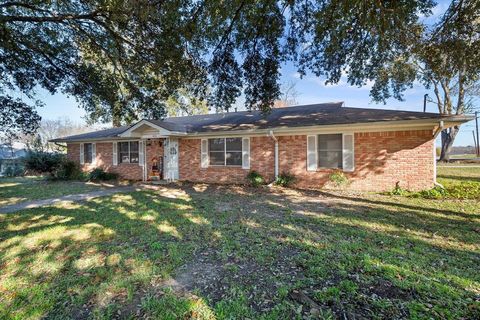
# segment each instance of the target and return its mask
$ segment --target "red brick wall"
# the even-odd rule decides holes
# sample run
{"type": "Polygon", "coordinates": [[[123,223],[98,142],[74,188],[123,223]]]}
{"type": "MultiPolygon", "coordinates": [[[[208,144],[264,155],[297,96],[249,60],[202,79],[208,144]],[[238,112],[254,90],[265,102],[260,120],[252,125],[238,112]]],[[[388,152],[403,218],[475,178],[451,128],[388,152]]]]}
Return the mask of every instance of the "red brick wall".
{"type": "MultiPolygon", "coordinates": [[[[431,130],[355,133],[355,171],[351,173],[345,173],[350,181],[349,188],[356,190],[392,190],[398,181],[402,187],[413,190],[424,189],[432,187],[434,182],[433,153],[434,143],[431,130]]],[[[179,156],[180,180],[222,183],[244,183],[247,170],[236,167],[218,167],[200,168],[200,139],[180,139],[179,156]]],[[[329,176],[335,170],[327,169],[319,169],[315,172],[306,171],[306,135],[295,135],[293,136],[279,136],[279,172],[290,172],[297,177],[297,187],[322,187],[329,182],[329,176]]],[[[274,141],[268,137],[251,137],[251,169],[258,171],[270,182],[274,177],[274,141]]]]}
{"type": "MultiPolygon", "coordinates": [[[[205,168],[201,168],[200,157],[200,147],[201,139],[179,139],[179,175],[181,180],[210,182],[213,183],[244,183],[249,170],[238,167],[230,167],[218,166],[205,168]]],[[[273,139],[266,137],[250,137],[250,147],[251,157],[250,162],[251,170],[256,170],[268,180],[273,180],[274,176],[274,144],[273,139]]]]}
{"type": "MultiPolygon", "coordinates": [[[[413,190],[432,188],[434,180],[433,153],[434,143],[431,130],[419,130],[415,131],[403,131],[355,133],[355,171],[351,173],[345,173],[350,181],[349,188],[356,190],[369,190],[376,191],[393,189],[398,181],[402,187],[413,190]]],[[[297,136],[285,136],[279,137],[279,172],[288,171],[297,177],[297,187],[323,187],[329,180],[329,175],[335,170],[327,169],[319,169],[315,172],[306,171],[306,135],[297,136]]]]}
{"type": "MultiPolygon", "coordinates": [[[[142,167],[137,164],[132,164],[120,163],[116,166],[113,166],[113,143],[110,142],[106,143],[96,143],[96,162],[91,164],[84,164],[81,169],[86,172],[98,167],[102,168],[108,172],[114,172],[118,174],[122,179],[133,180],[142,180],[142,167]]],[[[74,144],[67,144],[67,152],[68,158],[78,163],[80,162],[80,157],[79,153],[80,149],[80,143],[74,144]]]]}
{"type": "MultiPolygon", "coordinates": [[[[413,190],[426,189],[433,186],[434,178],[433,155],[434,143],[431,130],[355,133],[355,171],[351,173],[346,173],[350,181],[349,188],[356,190],[392,190],[398,181],[402,187],[413,190]]],[[[179,139],[179,175],[181,180],[216,183],[244,183],[248,170],[237,167],[219,167],[200,168],[200,139],[179,139]]],[[[329,180],[329,176],[334,170],[319,169],[315,172],[306,171],[306,135],[294,135],[292,136],[279,136],[279,172],[285,171],[294,174],[297,178],[297,187],[323,187],[329,180]]],[[[250,141],[251,159],[251,169],[259,172],[269,181],[274,180],[274,142],[270,137],[251,137],[250,141]]],[[[112,143],[97,143],[97,167],[102,167],[106,170],[118,173],[123,179],[142,180],[142,168],[136,164],[120,164],[116,166],[112,166],[112,143]]],[[[147,148],[147,162],[150,169],[153,155],[163,156],[163,144],[152,143],[147,148]]],[[[68,157],[73,160],[79,162],[79,144],[68,144],[68,157]]],[[[91,170],[93,165],[84,165],[83,170],[91,170]]]]}

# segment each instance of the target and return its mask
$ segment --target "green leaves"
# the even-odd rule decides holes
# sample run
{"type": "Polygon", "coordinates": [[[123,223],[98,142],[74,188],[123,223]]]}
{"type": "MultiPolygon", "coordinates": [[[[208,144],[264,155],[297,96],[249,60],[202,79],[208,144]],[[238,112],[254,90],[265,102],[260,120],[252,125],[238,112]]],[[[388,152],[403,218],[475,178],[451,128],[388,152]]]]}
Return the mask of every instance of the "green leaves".
{"type": "MultiPolygon", "coordinates": [[[[117,125],[131,122],[143,117],[164,118],[166,102],[173,97],[186,96],[194,100],[205,101],[217,110],[227,110],[241,94],[245,94],[246,108],[268,112],[280,94],[279,81],[281,63],[292,61],[302,76],[309,72],[335,83],[345,75],[349,84],[359,86],[369,81],[374,82],[372,97],[379,102],[392,96],[401,100],[402,94],[419,76],[418,57],[436,63],[443,59],[442,70],[457,70],[460,66],[453,61],[465,61],[461,65],[468,80],[475,74],[465,66],[478,65],[478,50],[467,51],[461,48],[476,49],[479,40],[468,36],[477,30],[474,1],[453,4],[437,28],[438,36],[427,38],[427,27],[420,23],[419,16],[430,14],[435,3],[429,0],[375,1],[254,1],[250,0],[204,1],[175,0],[161,1],[52,1],[39,0],[32,3],[10,2],[0,4],[0,90],[10,89],[33,97],[35,87],[42,87],[53,93],[60,91],[75,97],[87,112],[90,121],[112,122],[117,125]]],[[[438,72],[432,68],[425,68],[430,75],[438,72]]]]}

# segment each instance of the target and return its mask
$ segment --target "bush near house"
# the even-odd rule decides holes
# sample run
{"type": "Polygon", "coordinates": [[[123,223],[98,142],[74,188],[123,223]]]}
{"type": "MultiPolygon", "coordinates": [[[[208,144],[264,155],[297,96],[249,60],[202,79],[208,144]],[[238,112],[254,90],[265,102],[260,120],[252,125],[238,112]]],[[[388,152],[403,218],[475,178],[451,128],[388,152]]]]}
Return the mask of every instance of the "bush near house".
{"type": "Polygon", "coordinates": [[[284,187],[288,187],[292,185],[295,181],[296,179],[294,175],[288,172],[282,172],[282,173],[278,175],[278,176],[275,180],[275,184],[284,187]]]}
{"type": "Polygon", "coordinates": [[[348,184],[348,180],[347,176],[342,172],[344,171],[336,170],[329,176],[330,183],[331,181],[336,187],[340,187],[345,186],[348,184]]]}
{"type": "Polygon", "coordinates": [[[60,180],[86,180],[86,176],[81,170],[79,165],[75,162],[70,160],[64,159],[60,165],[59,169],[55,172],[53,179],[60,180]]]}
{"type": "Polygon", "coordinates": [[[247,180],[249,184],[250,185],[254,187],[258,187],[261,185],[265,184],[265,180],[263,176],[258,172],[254,170],[251,170],[246,177],[247,180]]]}
{"type": "Polygon", "coordinates": [[[9,166],[3,171],[4,176],[9,177],[14,177],[23,176],[24,174],[24,168],[20,166],[9,166]]]}
{"type": "Polygon", "coordinates": [[[25,167],[27,171],[34,174],[47,175],[49,180],[86,180],[85,176],[81,170],[78,164],[73,161],[67,159],[65,155],[57,153],[52,153],[37,151],[30,151],[25,158],[25,167]]]}
{"type": "Polygon", "coordinates": [[[416,192],[407,190],[398,185],[391,191],[387,193],[390,195],[395,195],[413,198],[432,199],[454,199],[465,200],[467,199],[480,200],[480,170],[472,166],[465,165],[465,168],[450,168],[446,166],[439,167],[438,182],[444,186],[436,186],[433,188],[416,192]]]}
{"type": "Polygon", "coordinates": [[[51,153],[39,151],[29,151],[25,158],[25,168],[32,173],[39,174],[49,174],[53,176],[55,172],[59,170],[62,164],[66,159],[65,155],[56,153],[51,153]]]}
{"type": "Polygon", "coordinates": [[[91,171],[90,171],[88,179],[90,181],[105,181],[114,180],[118,179],[118,175],[116,173],[106,172],[101,168],[96,168],[91,171]]]}

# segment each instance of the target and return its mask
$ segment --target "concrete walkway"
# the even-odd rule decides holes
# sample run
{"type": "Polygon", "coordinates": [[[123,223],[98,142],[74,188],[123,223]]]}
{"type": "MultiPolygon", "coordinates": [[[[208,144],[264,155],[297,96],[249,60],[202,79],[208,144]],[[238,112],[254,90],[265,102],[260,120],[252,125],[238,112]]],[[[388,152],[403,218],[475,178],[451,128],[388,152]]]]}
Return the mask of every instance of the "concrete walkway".
{"type": "Polygon", "coordinates": [[[78,194],[67,195],[55,198],[34,200],[6,206],[0,208],[0,214],[5,213],[11,213],[22,210],[26,209],[35,208],[52,205],[59,202],[67,202],[74,201],[72,202],[84,201],[99,197],[106,196],[118,193],[135,191],[139,187],[131,186],[126,186],[124,187],[114,187],[107,189],[78,194]]]}

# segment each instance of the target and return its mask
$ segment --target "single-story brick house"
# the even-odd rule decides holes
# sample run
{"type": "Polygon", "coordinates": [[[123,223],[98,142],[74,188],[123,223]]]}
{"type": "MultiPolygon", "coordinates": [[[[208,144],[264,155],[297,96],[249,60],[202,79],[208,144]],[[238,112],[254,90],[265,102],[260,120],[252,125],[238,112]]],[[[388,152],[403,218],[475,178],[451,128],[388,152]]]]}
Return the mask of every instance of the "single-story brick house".
{"type": "Polygon", "coordinates": [[[66,143],[69,158],[80,163],[84,171],[100,166],[107,171],[116,172],[124,179],[139,180],[163,179],[215,183],[244,183],[249,170],[256,170],[271,182],[280,172],[288,172],[296,176],[296,184],[300,187],[320,187],[326,183],[334,170],[342,170],[349,179],[351,188],[357,190],[391,190],[398,182],[402,187],[414,190],[430,188],[434,185],[436,177],[435,138],[441,130],[471,120],[469,116],[444,116],[433,113],[343,107],[343,102],[297,106],[273,109],[267,116],[258,111],[248,111],[166,118],[162,120],[142,120],[132,125],[55,139],[51,141],[66,143]]]}

